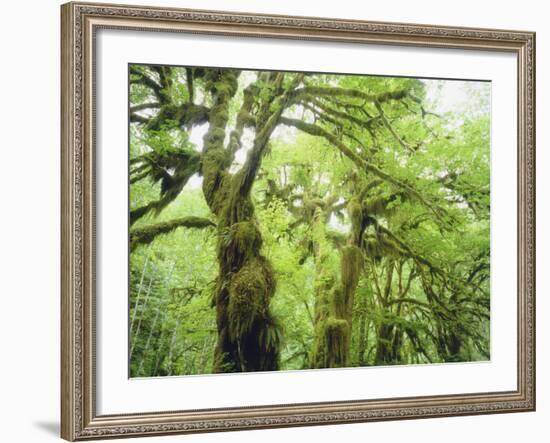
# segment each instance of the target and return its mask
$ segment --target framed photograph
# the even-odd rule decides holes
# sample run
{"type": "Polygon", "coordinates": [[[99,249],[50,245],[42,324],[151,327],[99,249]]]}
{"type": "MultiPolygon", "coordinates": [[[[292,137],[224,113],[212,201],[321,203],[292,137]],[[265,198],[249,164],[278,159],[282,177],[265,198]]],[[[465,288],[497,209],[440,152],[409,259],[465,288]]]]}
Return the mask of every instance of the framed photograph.
{"type": "Polygon", "coordinates": [[[82,3],[62,5],[62,420],[61,437],[73,440],[529,411],[535,407],[535,34],[527,32],[82,3]]]}

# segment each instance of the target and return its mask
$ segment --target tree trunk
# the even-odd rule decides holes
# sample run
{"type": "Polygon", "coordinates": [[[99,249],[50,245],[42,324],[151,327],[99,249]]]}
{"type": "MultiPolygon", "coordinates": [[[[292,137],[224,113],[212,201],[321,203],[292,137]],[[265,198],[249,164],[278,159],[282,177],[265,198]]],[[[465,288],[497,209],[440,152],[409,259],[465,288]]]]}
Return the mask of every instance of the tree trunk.
{"type": "Polygon", "coordinates": [[[346,362],[346,345],[348,341],[349,327],[347,321],[337,317],[335,299],[340,297],[335,297],[335,292],[341,289],[336,285],[336,280],[333,272],[329,267],[329,248],[325,230],[326,216],[321,207],[316,207],[314,211],[312,229],[312,238],[317,280],[315,287],[314,324],[315,337],[311,359],[311,367],[316,368],[343,367],[346,362]]]}
{"type": "Polygon", "coordinates": [[[231,175],[228,171],[233,153],[223,147],[228,119],[230,102],[237,90],[239,73],[235,71],[209,71],[208,84],[214,102],[209,115],[210,126],[205,136],[202,162],[203,192],[208,205],[217,218],[217,253],[219,272],[213,301],[215,305],[218,336],[214,356],[213,372],[234,372],[278,370],[279,361],[280,329],[270,312],[270,301],[275,291],[275,277],[270,263],[261,253],[262,237],[257,224],[250,195],[253,182],[270,135],[276,124],[271,122],[272,128],[265,128],[265,120],[258,118],[255,142],[245,165],[238,173],[231,175]]]}
{"type": "Polygon", "coordinates": [[[366,361],[366,353],[368,342],[368,335],[367,312],[368,307],[367,300],[368,294],[370,294],[370,291],[367,287],[367,292],[363,293],[360,299],[359,312],[358,339],[357,352],[357,361],[359,366],[365,366],[367,362],[366,361]]]}
{"type": "Polygon", "coordinates": [[[392,341],[394,326],[392,323],[382,322],[378,329],[377,338],[377,344],[375,358],[375,365],[381,365],[388,364],[392,363],[392,341]]]}

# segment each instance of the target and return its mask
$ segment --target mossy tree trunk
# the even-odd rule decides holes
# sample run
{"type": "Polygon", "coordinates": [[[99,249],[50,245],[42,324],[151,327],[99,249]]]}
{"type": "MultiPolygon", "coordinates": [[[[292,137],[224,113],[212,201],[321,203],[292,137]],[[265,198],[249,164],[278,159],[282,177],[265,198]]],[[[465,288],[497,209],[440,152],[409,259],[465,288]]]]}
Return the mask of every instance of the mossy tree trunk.
{"type": "Polygon", "coordinates": [[[356,359],[359,366],[365,366],[367,363],[367,347],[369,340],[368,336],[370,324],[370,321],[367,321],[367,314],[369,309],[367,300],[371,295],[370,285],[367,285],[363,290],[360,297],[356,314],[359,320],[357,338],[357,355],[356,359]]]}
{"type": "MultiPolygon", "coordinates": [[[[433,309],[436,335],[437,339],[436,347],[439,358],[445,362],[457,362],[464,361],[463,350],[463,340],[460,333],[462,326],[455,320],[451,317],[450,313],[443,310],[441,302],[436,292],[426,277],[422,274],[422,285],[429,303],[435,306],[439,306],[439,309],[433,309]]],[[[456,303],[456,298],[451,302],[456,303]]]]}
{"type": "MultiPolygon", "coordinates": [[[[355,294],[363,266],[363,254],[360,246],[364,228],[362,216],[352,217],[352,228],[347,244],[341,249],[340,266],[340,275],[336,278],[326,271],[323,266],[326,256],[322,246],[326,243],[324,228],[326,221],[321,208],[317,208],[314,219],[314,240],[317,249],[316,258],[318,280],[316,292],[315,339],[312,366],[317,368],[334,367],[344,367],[349,365],[351,341],[353,310],[355,294]]],[[[354,201],[349,201],[348,210],[352,215],[354,201]]]]}
{"type": "Polygon", "coordinates": [[[228,148],[224,146],[230,104],[238,89],[238,71],[213,70],[208,72],[208,88],[213,100],[209,116],[210,126],[204,138],[204,147],[202,159],[203,192],[207,202],[217,220],[217,257],[219,265],[219,273],[213,301],[216,308],[216,317],[218,334],[213,367],[214,372],[232,372],[277,370],[279,366],[280,328],[270,312],[270,301],[275,291],[276,280],[270,262],[261,252],[262,237],[258,227],[251,198],[251,190],[271,135],[285,106],[286,94],[282,87],[284,78],[283,73],[262,73],[258,78],[258,88],[254,84],[244,93],[244,101],[238,116],[235,128],[231,133],[228,148]],[[229,168],[234,154],[240,146],[241,131],[247,125],[255,128],[255,138],[244,165],[237,173],[231,174],[229,168]],[[261,93],[255,112],[252,116],[253,93],[261,93]]]}
{"type": "Polygon", "coordinates": [[[314,328],[315,336],[311,358],[311,367],[316,368],[338,367],[342,365],[345,358],[345,350],[342,346],[343,340],[339,340],[338,336],[343,338],[348,332],[347,323],[336,318],[335,301],[336,280],[330,265],[330,250],[326,234],[326,214],[321,206],[317,206],[314,210],[312,225],[312,238],[314,258],[316,273],[314,316],[314,328]]]}
{"type": "Polygon", "coordinates": [[[386,276],[386,283],[380,298],[382,308],[383,316],[377,330],[376,352],[375,357],[375,364],[379,365],[400,363],[403,360],[402,349],[403,340],[406,329],[400,324],[395,322],[394,318],[402,318],[404,306],[402,302],[392,303],[392,285],[393,279],[397,274],[398,284],[394,295],[393,293],[394,300],[403,300],[410,288],[411,281],[414,274],[411,270],[406,286],[403,285],[403,260],[397,262],[393,259],[387,259],[386,276]],[[396,306],[396,309],[392,311],[392,306],[396,306]]]}

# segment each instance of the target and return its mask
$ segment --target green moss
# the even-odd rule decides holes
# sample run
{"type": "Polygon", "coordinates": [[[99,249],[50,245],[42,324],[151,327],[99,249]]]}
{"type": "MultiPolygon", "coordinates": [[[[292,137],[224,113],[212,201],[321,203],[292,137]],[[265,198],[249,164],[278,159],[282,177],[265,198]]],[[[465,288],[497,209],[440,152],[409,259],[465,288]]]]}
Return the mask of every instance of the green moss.
{"type": "Polygon", "coordinates": [[[381,260],[383,256],[383,252],[380,246],[378,241],[374,239],[371,239],[365,242],[365,249],[367,256],[376,261],[380,261],[381,260]]]}
{"type": "Polygon", "coordinates": [[[347,211],[351,221],[351,240],[353,244],[360,245],[364,228],[364,211],[360,203],[358,198],[354,197],[349,202],[347,206],[347,211]]]}
{"type": "Polygon", "coordinates": [[[241,221],[254,219],[254,207],[249,195],[242,195],[240,186],[241,178],[239,174],[235,174],[232,178],[227,190],[227,193],[219,214],[222,224],[228,226],[241,221]]]}
{"type": "Polygon", "coordinates": [[[205,152],[202,158],[202,169],[203,175],[213,175],[219,172],[220,170],[225,168],[229,166],[230,160],[226,151],[222,148],[217,149],[213,149],[205,152]]]}
{"type": "MultiPolygon", "coordinates": [[[[230,137],[230,146],[226,149],[224,144],[231,100],[238,88],[239,71],[208,69],[205,74],[205,87],[212,95],[212,105],[209,112],[209,131],[205,137],[201,169],[203,177],[203,192],[210,208],[216,217],[218,232],[217,254],[219,266],[219,274],[213,299],[216,307],[218,338],[214,366],[219,373],[236,369],[240,371],[277,370],[279,363],[279,349],[283,333],[277,322],[272,319],[269,308],[270,300],[275,291],[275,277],[269,261],[261,255],[262,238],[254,217],[254,208],[250,195],[250,177],[241,172],[232,175],[228,171],[233,153],[232,146],[237,147],[242,124],[237,121],[237,128],[230,137]]],[[[249,95],[246,107],[252,105],[254,97],[249,95]]]]}
{"type": "Polygon", "coordinates": [[[225,128],[227,122],[229,117],[229,110],[226,102],[212,107],[209,113],[209,122],[212,128],[225,128]]]}
{"type": "Polygon", "coordinates": [[[342,284],[345,292],[349,290],[349,288],[354,288],[357,286],[360,276],[363,264],[363,253],[359,247],[353,245],[349,245],[342,248],[341,267],[342,284]]]}
{"type": "Polygon", "coordinates": [[[206,200],[213,212],[217,214],[227,197],[227,186],[223,186],[227,176],[225,170],[229,165],[229,159],[226,152],[223,148],[207,150],[203,155],[201,171],[203,176],[203,191],[206,200]]]}
{"type": "Polygon", "coordinates": [[[232,225],[224,230],[219,239],[218,252],[218,259],[226,263],[230,263],[234,266],[239,266],[243,264],[249,259],[255,255],[261,247],[262,243],[261,235],[255,223],[251,222],[240,222],[232,225]]]}
{"type": "Polygon", "coordinates": [[[283,339],[283,328],[281,324],[272,316],[267,316],[265,324],[258,335],[258,339],[260,346],[260,348],[264,350],[266,354],[277,352],[282,345],[283,339]]]}
{"type": "Polygon", "coordinates": [[[314,352],[312,356],[311,363],[312,367],[319,368],[327,368],[342,367],[347,366],[349,337],[349,323],[345,320],[336,318],[331,316],[325,319],[318,324],[316,330],[316,337],[314,345],[314,352]]]}
{"type": "Polygon", "coordinates": [[[233,78],[227,78],[227,77],[221,81],[215,82],[214,86],[216,93],[220,96],[229,98],[235,94],[238,86],[233,78]]]}
{"type": "Polygon", "coordinates": [[[344,290],[340,284],[332,289],[331,294],[332,308],[331,310],[332,314],[338,318],[344,318],[346,315],[347,307],[347,303],[344,290]]]}
{"type": "Polygon", "coordinates": [[[237,368],[235,363],[231,359],[229,353],[220,353],[215,355],[213,365],[213,373],[229,373],[238,372],[238,368],[237,368]]]}
{"type": "Polygon", "coordinates": [[[263,279],[257,273],[240,271],[233,281],[229,290],[228,317],[229,334],[232,340],[237,340],[249,332],[256,317],[259,308],[258,301],[254,293],[261,292],[265,290],[263,279]]]}
{"type": "Polygon", "coordinates": [[[236,223],[230,227],[230,235],[232,244],[238,253],[244,254],[248,251],[257,251],[261,248],[262,242],[261,235],[255,223],[248,221],[236,223]]]}
{"type": "Polygon", "coordinates": [[[272,266],[270,261],[266,258],[260,255],[256,258],[252,264],[260,267],[264,276],[266,283],[265,303],[265,307],[266,313],[269,307],[268,303],[270,299],[274,296],[276,289],[276,282],[275,273],[272,266]]]}
{"type": "Polygon", "coordinates": [[[341,367],[346,365],[347,355],[347,344],[349,332],[349,325],[346,320],[333,318],[328,318],[325,324],[325,333],[326,345],[329,357],[327,362],[329,367],[341,367]]]}
{"type": "Polygon", "coordinates": [[[130,230],[130,243],[131,251],[135,250],[136,247],[141,244],[143,245],[151,243],[155,238],[161,235],[167,234],[180,227],[191,228],[200,228],[215,227],[215,224],[211,220],[204,218],[192,216],[187,216],[169,221],[130,230]]]}
{"type": "Polygon", "coordinates": [[[379,241],[381,251],[384,256],[392,258],[398,258],[402,255],[401,250],[397,244],[392,240],[386,237],[381,237],[379,241]]]}
{"type": "Polygon", "coordinates": [[[206,135],[205,140],[205,149],[208,149],[208,146],[223,148],[223,142],[225,139],[225,130],[223,127],[219,127],[213,126],[206,135]]]}
{"type": "Polygon", "coordinates": [[[274,292],[274,281],[271,269],[267,269],[265,260],[255,259],[250,259],[233,277],[229,286],[229,300],[227,309],[229,332],[231,339],[235,340],[249,333],[255,320],[258,316],[267,314],[270,299],[274,292]]]}
{"type": "Polygon", "coordinates": [[[372,199],[368,201],[365,207],[366,212],[370,215],[380,215],[384,214],[387,206],[388,202],[387,198],[383,197],[378,197],[372,199]]]}
{"type": "Polygon", "coordinates": [[[348,202],[347,207],[348,214],[350,218],[352,226],[357,227],[362,225],[363,214],[363,210],[361,205],[358,199],[355,197],[348,202]]]}

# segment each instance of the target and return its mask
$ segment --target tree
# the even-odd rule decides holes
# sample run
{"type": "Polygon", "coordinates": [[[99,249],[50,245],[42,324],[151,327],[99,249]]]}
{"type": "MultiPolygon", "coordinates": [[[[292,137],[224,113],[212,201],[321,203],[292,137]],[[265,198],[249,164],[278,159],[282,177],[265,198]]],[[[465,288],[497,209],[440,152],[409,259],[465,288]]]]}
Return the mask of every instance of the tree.
{"type": "MultiPolygon", "coordinates": [[[[466,111],[443,117],[427,110],[425,83],[414,79],[131,65],[130,72],[131,170],[131,248],[133,256],[184,227],[186,238],[199,231],[215,237],[215,255],[218,271],[212,290],[212,304],[215,308],[215,346],[212,352],[213,372],[277,370],[288,365],[316,368],[429,361],[461,361],[488,357],[488,228],[488,114],[466,111]],[[191,180],[200,180],[204,206],[200,211],[150,223],[166,216],[191,180]],[[278,297],[299,308],[296,314],[276,303],[278,297]],[[190,139],[199,130],[203,132],[202,149],[190,139]],[[289,143],[276,134],[302,134],[289,143]],[[301,266],[307,271],[285,268],[282,261],[301,266]],[[464,241],[470,242],[467,250],[459,246],[464,241]]],[[[174,318],[167,346],[169,372],[173,370],[181,318],[174,318]]],[[[178,302],[181,309],[193,300],[192,296],[178,302]]],[[[154,316],[148,332],[154,335],[154,316]]]]}

